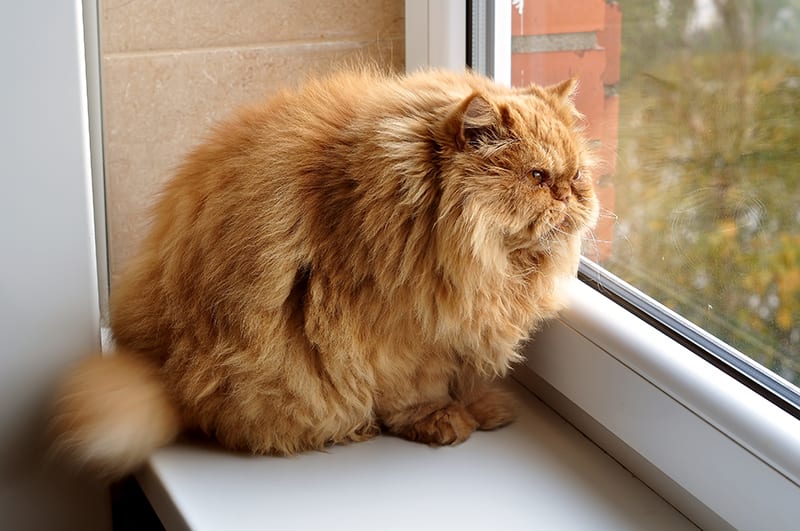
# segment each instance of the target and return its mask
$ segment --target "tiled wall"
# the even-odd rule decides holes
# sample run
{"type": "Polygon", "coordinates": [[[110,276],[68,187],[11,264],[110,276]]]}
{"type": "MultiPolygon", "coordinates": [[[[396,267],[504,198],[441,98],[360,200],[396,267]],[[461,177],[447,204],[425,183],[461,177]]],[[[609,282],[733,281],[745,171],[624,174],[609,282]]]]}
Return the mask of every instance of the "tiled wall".
{"type": "Polygon", "coordinates": [[[258,99],[280,87],[297,84],[306,76],[327,72],[348,59],[368,58],[402,71],[404,58],[403,0],[291,0],[100,0],[104,147],[110,260],[112,276],[134,251],[146,225],[146,213],[154,195],[189,148],[201,138],[210,123],[226,116],[238,105],[258,99]]]}

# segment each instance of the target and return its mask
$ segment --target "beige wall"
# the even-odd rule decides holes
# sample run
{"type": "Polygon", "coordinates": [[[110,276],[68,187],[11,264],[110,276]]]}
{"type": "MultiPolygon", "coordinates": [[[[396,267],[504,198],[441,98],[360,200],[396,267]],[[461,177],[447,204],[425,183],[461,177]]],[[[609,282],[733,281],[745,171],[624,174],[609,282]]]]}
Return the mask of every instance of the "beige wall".
{"type": "Polygon", "coordinates": [[[133,252],[146,224],[146,213],[153,196],[189,148],[200,139],[210,123],[225,116],[242,103],[256,100],[279,87],[295,84],[307,76],[329,71],[344,61],[362,57],[402,70],[404,58],[403,0],[346,1],[338,0],[285,1],[277,0],[100,0],[103,120],[110,265],[112,276],[133,252]]]}

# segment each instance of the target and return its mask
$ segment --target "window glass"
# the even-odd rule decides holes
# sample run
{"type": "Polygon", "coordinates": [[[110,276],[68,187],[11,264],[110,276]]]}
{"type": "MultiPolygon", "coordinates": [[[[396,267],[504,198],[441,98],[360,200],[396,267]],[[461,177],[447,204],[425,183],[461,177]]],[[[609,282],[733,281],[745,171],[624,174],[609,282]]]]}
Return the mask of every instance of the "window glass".
{"type": "Polygon", "coordinates": [[[620,0],[547,0],[539,2],[512,2],[512,84],[551,83],[576,75],[581,82],[576,104],[587,120],[587,134],[593,139],[602,162],[595,181],[602,208],[601,219],[584,255],[795,385],[800,383],[800,37],[800,0],[620,0]]]}

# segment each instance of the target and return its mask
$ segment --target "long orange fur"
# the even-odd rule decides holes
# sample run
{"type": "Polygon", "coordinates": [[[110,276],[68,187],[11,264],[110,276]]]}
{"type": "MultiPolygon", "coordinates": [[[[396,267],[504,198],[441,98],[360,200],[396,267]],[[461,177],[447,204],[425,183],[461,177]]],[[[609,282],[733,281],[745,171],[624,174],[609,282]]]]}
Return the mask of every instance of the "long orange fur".
{"type": "Polygon", "coordinates": [[[574,83],[510,90],[476,74],[427,71],[401,78],[364,69],[344,72],[279,94],[217,126],[203,144],[193,151],[160,197],[149,237],[112,290],[111,324],[118,351],[114,356],[90,358],[64,378],[53,421],[60,445],[82,461],[113,477],[130,471],[185,429],[199,429],[217,438],[225,447],[258,453],[291,454],[340,442],[362,440],[383,431],[434,445],[461,443],[476,429],[494,429],[514,419],[513,400],[492,383],[520,358],[518,346],[543,320],[554,316],[563,306],[562,284],[576,273],[581,237],[597,218],[589,157],[570,98],[574,83]]]}

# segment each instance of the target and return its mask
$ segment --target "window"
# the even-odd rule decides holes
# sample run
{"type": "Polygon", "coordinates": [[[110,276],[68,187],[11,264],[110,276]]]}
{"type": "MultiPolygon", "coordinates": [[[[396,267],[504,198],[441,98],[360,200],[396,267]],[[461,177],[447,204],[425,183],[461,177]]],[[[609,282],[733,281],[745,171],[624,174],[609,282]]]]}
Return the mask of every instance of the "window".
{"type": "Polygon", "coordinates": [[[595,185],[602,207],[601,220],[584,250],[583,280],[600,287],[734,377],[764,391],[775,403],[797,415],[800,409],[800,304],[800,193],[797,174],[800,169],[800,39],[800,4],[792,0],[741,2],[698,0],[619,1],[551,0],[540,2],[513,2],[511,80],[513,85],[548,84],[576,75],[581,82],[575,104],[586,117],[587,133],[596,144],[601,163],[595,185]]]}
{"type": "MultiPolygon", "coordinates": [[[[710,246],[730,225],[715,223],[726,211],[722,202],[709,202],[718,211],[697,209],[689,231],[680,219],[690,204],[678,204],[680,187],[706,191],[718,174],[687,169],[685,149],[700,162],[725,145],[723,139],[712,145],[702,132],[733,134],[732,108],[738,109],[740,94],[761,102],[761,92],[794,90],[791,47],[775,44],[789,41],[796,14],[794,3],[750,2],[746,11],[736,2],[693,0],[620,1],[578,0],[472,0],[469,40],[456,34],[448,40],[429,27],[428,46],[453,46],[467,41],[470,61],[498,79],[518,84],[551,83],[576,74],[582,82],[576,105],[588,116],[588,130],[606,164],[597,176],[597,190],[605,210],[592,241],[587,242],[581,275],[586,283],[575,284],[570,307],[527,346],[527,366],[516,373],[519,379],[702,528],[779,529],[795,526],[800,485],[800,422],[797,417],[797,388],[785,378],[796,378],[782,367],[760,365],[763,347],[747,351],[732,335],[748,329],[733,308],[731,320],[713,297],[722,296],[692,274],[701,267],[711,276],[714,266],[730,274],[730,258],[723,255],[677,252],[672,265],[653,250],[658,246],[674,251],[669,234],[688,232],[686,243],[705,237],[710,246]],[[764,78],[735,77],[730,57],[762,57],[764,49],[781,57],[785,70],[775,66],[767,70],[783,81],[762,84],[764,78]],[[690,110],[701,111],[692,137],[677,135],[677,129],[691,125],[690,110]],[[756,41],[753,24],[761,24],[775,20],[774,30],[762,30],[766,42],[756,41]],[[476,18],[483,17],[486,39],[475,36],[476,18]],[[714,328],[710,315],[728,320],[726,329],[714,328]],[[671,87],[673,99],[655,105],[650,98],[664,98],[671,87]],[[698,72],[702,57],[716,67],[698,72]],[[666,295],[676,292],[686,298],[677,301],[666,295]],[[686,113],[677,120],[680,100],[686,113]],[[739,30],[726,34],[726,22],[739,30]],[[503,13],[510,13],[511,21],[503,24],[503,13]],[[648,200],[661,207],[648,211],[648,200]],[[663,225],[650,226],[661,215],[663,225]],[[754,38],[740,43],[743,34],[754,38]]],[[[729,193],[764,192],[747,177],[772,178],[784,196],[756,210],[763,213],[780,205],[791,218],[793,179],[791,155],[778,173],[761,172],[775,153],[763,132],[771,127],[785,135],[798,111],[786,94],[778,98],[787,117],[767,112],[764,125],[755,122],[742,138],[759,141],[739,147],[737,182],[752,185],[729,193]],[[764,154],[753,158],[757,146],[764,154]]],[[[762,217],[752,224],[745,208],[727,213],[737,230],[751,225],[759,231],[777,230],[762,217]]],[[[742,277],[730,279],[730,297],[748,287],[742,277]]],[[[458,64],[429,62],[433,65],[460,68],[458,64]]],[[[746,271],[760,271],[763,263],[755,263],[746,271]]]]}

